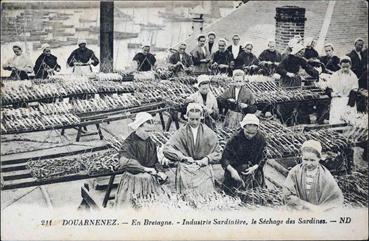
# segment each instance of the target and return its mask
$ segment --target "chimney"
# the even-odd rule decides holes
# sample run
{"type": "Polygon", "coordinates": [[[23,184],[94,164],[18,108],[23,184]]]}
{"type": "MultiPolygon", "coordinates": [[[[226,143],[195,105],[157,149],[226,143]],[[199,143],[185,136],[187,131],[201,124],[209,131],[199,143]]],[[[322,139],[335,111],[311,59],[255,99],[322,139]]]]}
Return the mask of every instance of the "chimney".
{"type": "Polygon", "coordinates": [[[276,22],[276,34],[275,32],[276,49],[280,51],[284,51],[288,44],[289,40],[293,38],[295,35],[299,35],[304,39],[304,30],[306,18],[305,17],[305,8],[301,8],[296,6],[285,6],[281,7],[276,7],[276,17],[275,15],[276,22]]]}

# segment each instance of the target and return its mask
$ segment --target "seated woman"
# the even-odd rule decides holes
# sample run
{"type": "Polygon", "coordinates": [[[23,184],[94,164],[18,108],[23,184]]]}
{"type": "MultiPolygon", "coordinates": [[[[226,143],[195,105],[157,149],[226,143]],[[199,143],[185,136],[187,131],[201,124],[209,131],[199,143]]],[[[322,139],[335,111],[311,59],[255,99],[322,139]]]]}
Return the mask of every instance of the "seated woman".
{"type": "Polygon", "coordinates": [[[285,181],[283,188],[283,192],[285,200],[288,206],[297,209],[305,209],[313,211],[318,210],[326,210],[338,207],[342,205],[344,200],[342,192],[329,170],[319,163],[322,149],[320,142],[313,140],[309,140],[304,142],[301,149],[302,153],[302,163],[297,165],[291,169],[285,181]]]}
{"type": "Polygon", "coordinates": [[[230,110],[226,114],[224,122],[224,127],[232,129],[236,129],[240,127],[240,123],[242,120],[245,114],[250,113],[254,113],[257,111],[257,107],[254,105],[255,99],[253,94],[250,89],[245,86],[244,87],[245,75],[244,71],[240,70],[234,70],[233,73],[233,80],[232,84],[219,98],[220,102],[227,103],[225,104],[230,110]]]}
{"type": "Polygon", "coordinates": [[[121,178],[116,197],[115,202],[116,207],[129,206],[131,199],[137,197],[153,196],[165,193],[165,191],[159,184],[157,178],[164,180],[166,179],[166,175],[162,171],[164,170],[158,160],[157,153],[157,147],[153,140],[150,137],[150,132],[152,128],[153,117],[147,112],[141,112],[137,114],[135,121],[128,125],[134,130],[124,141],[123,147],[119,153],[120,163],[122,169],[125,170],[121,178]]]}

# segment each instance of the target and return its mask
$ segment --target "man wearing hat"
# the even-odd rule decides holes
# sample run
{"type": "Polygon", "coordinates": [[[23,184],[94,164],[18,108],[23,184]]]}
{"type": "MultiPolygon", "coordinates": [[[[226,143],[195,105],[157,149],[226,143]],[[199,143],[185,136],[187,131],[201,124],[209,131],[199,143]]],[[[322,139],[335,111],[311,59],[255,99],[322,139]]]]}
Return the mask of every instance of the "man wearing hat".
{"type": "Polygon", "coordinates": [[[68,66],[73,67],[73,73],[82,75],[91,73],[92,69],[91,65],[96,66],[99,64],[99,61],[92,50],[86,47],[87,43],[85,39],[80,39],[79,38],[78,43],[79,48],[78,48],[72,52],[70,56],[68,57],[67,62],[68,66]]]}
{"type": "Polygon", "coordinates": [[[216,98],[210,90],[210,79],[208,75],[201,75],[197,77],[197,85],[198,91],[192,94],[186,98],[185,102],[188,103],[197,103],[201,105],[204,111],[204,123],[208,126],[213,129],[215,128],[215,121],[218,117],[219,112],[216,98]]]}
{"type": "Polygon", "coordinates": [[[209,71],[209,64],[211,60],[210,52],[209,51],[206,45],[206,39],[205,35],[199,35],[197,39],[198,43],[198,46],[194,49],[191,52],[192,57],[194,65],[194,74],[196,75],[207,74],[209,71]]]}
{"type": "Polygon", "coordinates": [[[166,177],[163,171],[163,168],[158,160],[157,151],[157,147],[154,141],[150,138],[150,133],[153,129],[153,118],[148,112],[141,112],[136,115],[135,120],[128,125],[133,131],[124,141],[123,146],[119,153],[120,167],[121,169],[125,170],[121,178],[115,201],[115,205],[118,207],[129,204],[130,199],[138,196],[140,197],[144,197],[148,195],[159,195],[165,192],[156,179],[158,177],[165,181],[166,177]]]}
{"type": "Polygon", "coordinates": [[[224,176],[223,188],[226,193],[233,195],[237,189],[241,188],[248,189],[259,187],[264,187],[265,183],[263,170],[266,160],[264,156],[264,152],[266,144],[266,140],[259,130],[259,119],[253,114],[247,114],[240,123],[242,129],[228,141],[223,152],[221,160],[222,167],[225,171],[224,176]]]}
{"type": "Polygon", "coordinates": [[[33,65],[29,57],[25,54],[24,55],[21,45],[22,44],[16,43],[14,45],[13,43],[13,48],[14,56],[5,62],[2,66],[4,70],[12,71],[11,72],[10,78],[20,80],[29,79],[28,73],[32,73],[32,65],[33,65]]]}
{"type": "Polygon", "coordinates": [[[154,55],[150,53],[150,45],[148,44],[143,44],[142,48],[142,52],[137,53],[134,57],[133,60],[134,61],[137,63],[137,71],[150,71],[155,67],[156,59],[154,55]]]}
{"type": "Polygon", "coordinates": [[[191,73],[193,69],[191,69],[193,64],[192,57],[188,54],[186,52],[186,47],[187,47],[186,43],[181,43],[178,48],[178,51],[177,51],[171,55],[169,59],[169,63],[171,64],[171,68],[176,75],[181,75],[187,73],[191,73]]]}
{"type": "Polygon", "coordinates": [[[175,132],[166,144],[163,149],[164,156],[168,159],[177,162],[178,164],[176,172],[175,183],[177,192],[181,194],[192,193],[203,194],[211,194],[215,191],[214,186],[214,178],[212,168],[209,164],[214,163],[220,160],[221,154],[219,148],[218,137],[211,129],[200,122],[204,115],[202,106],[197,103],[190,103],[187,107],[187,113],[188,123],[175,132]]]}
{"type": "Polygon", "coordinates": [[[344,199],[342,192],[334,178],[326,167],[320,164],[322,153],[322,147],[319,141],[309,140],[304,142],[301,148],[302,156],[302,163],[298,164],[290,170],[288,175],[283,185],[283,192],[286,203],[290,208],[301,210],[301,209],[313,211],[319,210],[323,211],[342,206],[344,199]]]}
{"type": "Polygon", "coordinates": [[[59,72],[61,68],[59,64],[57,62],[57,57],[51,54],[50,44],[44,44],[43,43],[42,48],[43,53],[38,57],[35,63],[35,65],[33,69],[35,74],[35,78],[46,79],[49,75],[53,75],[54,71],[59,72]]]}

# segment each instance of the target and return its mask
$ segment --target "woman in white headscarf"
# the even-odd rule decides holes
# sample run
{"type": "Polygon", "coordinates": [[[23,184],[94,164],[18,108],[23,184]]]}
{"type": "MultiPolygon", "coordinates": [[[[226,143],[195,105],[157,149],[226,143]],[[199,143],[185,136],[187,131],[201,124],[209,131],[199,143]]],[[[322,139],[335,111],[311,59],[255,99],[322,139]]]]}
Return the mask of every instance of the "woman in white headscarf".
{"type": "Polygon", "coordinates": [[[125,140],[119,153],[120,163],[120,168],[125,170],[121,178],[116,197],[115,204],[117,207],[129,205],[132,198],[136,198],[159,195],[165,193],[165,190],[160,186],[156,176],[164,180],[167,178],[163,171],[163,168],[158,160],[157,153],[157,147],[154,141],[151,139],[150,134],[153,128],[153,118],[148,112],[141,112],[136,115],[135,121],[129,124],[129,127],[134,130],[125,140]]]}
{"type": "Polygon", "coordinates": [[[28,55],[24,54],[23,51],[21,44],[17,43],[15,43],[14,45],[13,43],[13,48],[14,56],[5,62],[2,66],[4,70],[12,71],[10,76],[12,79],[16,79],[20,80],[29,79],[28,74],[32,72],[32,67],[33,65],[28,55]]]}
{"type": "Polygon", "coordinates": [[[326,210],[339,207],[343,205],[343,194],[334,178],[329,171],[329,170],[319,163],[321,156],[322,148],[320,142],[313,140],[309,140],[304,142],[301,149],[302,155],[302,163],[297,165],[290,170],[283,186],[283,192],[286,203],[289,207],[296,209],[303,209],[312,211],[321,210],[326,210]]]}

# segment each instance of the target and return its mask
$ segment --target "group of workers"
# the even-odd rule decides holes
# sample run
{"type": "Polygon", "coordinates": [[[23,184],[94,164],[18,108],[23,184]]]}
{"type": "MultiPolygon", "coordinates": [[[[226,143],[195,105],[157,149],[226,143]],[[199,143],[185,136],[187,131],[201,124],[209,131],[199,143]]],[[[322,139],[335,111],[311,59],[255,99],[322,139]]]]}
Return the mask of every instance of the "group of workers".
{"type": "MultiPolygon", "coordinates": [[[[34,66],[28,55],[23,52],[22,44],[18,43],[14,43],[13,48],[14,56],[5,62],[2,67],[5,70],[11,71],[10,78],[20,80],[29,79],[29,76],[32,71],[37,79],[44,79],[48,78],[61,70],[61,66],[58,64],[57,57],[51,53],[51,49],[50,45],[46,43],[41,46],[42,53],[37,59],[34,66]]],[[[87,43],[85,39],[79,39],[77,45],[78,43],[78,48],[73,51],[70,55],[67,60],[67,65],[72,68],[73,73],[81,75],[87,74],[92,72],[92,66],[97,66],[99,63],[99,59],[97,58],[92,50],[86,47],[87,43]]]]}
{"type": "MultiPolygon", "coordinates": [[[[187,106],[186,114],[188,121],[170,137],[169,141],[164,145],[162,150],[165,158],[176,164],[175,181],[176,192],[186,199],[190,200],[198,195],[204,196],[211,195],[218,191],[216,188],[212,165],[220,163],[224,170],[224,177],[221,189],[228,195],[235,196],[240,191],[266,187],[263,168],[266,162],[265,154],[266,139],[259,129],[259,118],[253,114],[246,114],[239,124],[241,128],[236,134],[229,139],[223,151],[219,147],[219,141],[215,132],[201,121],[204,117],[204,110],[200,104],[192,103],[187,106]]],[[[164,171],[162,164],[165,160],[159,160],[156,145],[150,136],[153,129],[153,116],[146,112],[141,112],[136,115],[135,120],[128,125],[134,130],[125,140],[123,147],[119,154],[120,166],[124,173],[121,179],[115,201],[116,207],[126,207],[131,205],[132,199],[137,198],[164,196],[169,191],[163,183],[168,178],[164,171]]],[[[316,211],[320,209],[325,210],[338,207],[343,204],[343,194],[330,172],[318,162],[322,156],[322,148],[320,142],[309,140],[302,145],[302,162],[291,169],[283,186],[283,194],[287,205],[292,208],[316,211]]]]}

